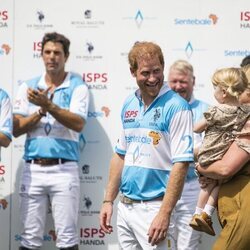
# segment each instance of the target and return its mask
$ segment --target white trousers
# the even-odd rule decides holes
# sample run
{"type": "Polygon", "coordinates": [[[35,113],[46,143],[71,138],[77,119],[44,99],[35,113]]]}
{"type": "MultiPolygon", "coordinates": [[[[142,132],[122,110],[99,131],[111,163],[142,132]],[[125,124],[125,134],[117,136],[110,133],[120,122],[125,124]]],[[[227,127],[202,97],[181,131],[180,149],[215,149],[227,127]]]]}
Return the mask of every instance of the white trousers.
{"type": "Polygon", "coordinates": [[[78,167],[76,162],[67,162],[60,165],[42,167],[41,165],[25,163],[20,184],[20,207],[21,221],[23,228],[21,243],[22,246],[33,249],[37,249],[42,245],[46,219],[46,217],[48,210],[48,201],[50,200],[57,238],[56,245],[59,248],[64,248],[78,244],[78,227],[77,223],[78,219],[80,186],[79,179],[79,174],[78,167]]]}
{"type": "Polygon", "coordinates": [[[197,178],[193,179],[195,180],[191,180],[185,183],[182,194],[181,199],[177,203],[175,209],[175,221],[177,232],[177,250],[198,250],[201,240],[202,233],[198,231],[193,230],[189,225],[189,223],[192,218],[197,203],[198,197],[200,191],[200,187],[197,178]]]}
{"type": "Polygon", "coordinates": [[[135,203],[131,205],[125,204],[120,202],[118,203],[117,220],[117,230],[118,236],[119,246],[121,250],[176,250],[176,242],[175,231],[173,221],[173,215],[172,215],[166,239],[156,246],[151,246],[148,242],[148,237],[147,233],[152,222],[159,210],[162,202],[160,201],[151,201],[149,202],[135,203]]]}

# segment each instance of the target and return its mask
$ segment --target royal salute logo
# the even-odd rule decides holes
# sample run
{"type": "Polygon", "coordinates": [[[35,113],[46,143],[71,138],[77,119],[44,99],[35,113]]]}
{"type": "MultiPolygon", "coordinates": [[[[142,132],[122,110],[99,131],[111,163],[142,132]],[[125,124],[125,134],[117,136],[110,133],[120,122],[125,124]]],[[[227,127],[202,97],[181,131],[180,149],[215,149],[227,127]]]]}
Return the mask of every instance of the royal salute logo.
{"type": "Polygon", "coordinates": [[[7,28],[8,26],[8,18],[9,20],[8,10],[1,10],[0,8],[0,28],[7,28]]]}
{"type": "Polygon", "coordinates": [[[89,28],[93,29],[94,28],[100,28],[104,26],[105,24],[104,20],[100,20],[95,16],[93,11],[89,9],[83,11],[83,14],[76,19],[71,21],[71,25],[76,28],[84,29],[89,28]]]}
{"type": "Polygon", "coordinates": [[[92,11],[88,9],[89,10],[85,10],[84,13],[85,20],[86,19],[91,19],[92,13],[92,11]]]}
{"type": "Polygon", "coordinates": [[[218,21],[218,18],[216,14],[209,14],[208,17],[204,18],[176,18],[174,19],[174,23],[175,25],[186,26],[205,26],[216,25],[218,21]]]}
{"type": "Polygon", "coordinates": [[[101,175],[96,175],[91,172],[94,172],[90,170],[92,169],[89,164],[84,164],[81,169],[80,180],[81,183],[96,184],[96,183],[101,181],[103,180],[103,176],[101,175]]]}
{"type": "Polygon", "coordinates": [[[250,11],[244,11],[240,12],[240,28],[245,29],[250,28],[250,11]]]}

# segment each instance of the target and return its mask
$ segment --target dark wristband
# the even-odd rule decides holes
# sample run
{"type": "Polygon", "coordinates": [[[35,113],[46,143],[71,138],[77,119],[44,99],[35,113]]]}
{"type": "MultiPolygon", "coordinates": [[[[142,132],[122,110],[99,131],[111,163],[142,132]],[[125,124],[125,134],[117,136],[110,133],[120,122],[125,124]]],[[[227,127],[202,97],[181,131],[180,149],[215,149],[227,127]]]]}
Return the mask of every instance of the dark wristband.
{"type": "Polygon", "coordinates": [[[38,114],[42,117],[46,117],[46,113],[43,113],[40,108],[38,111],[38,114]]]}

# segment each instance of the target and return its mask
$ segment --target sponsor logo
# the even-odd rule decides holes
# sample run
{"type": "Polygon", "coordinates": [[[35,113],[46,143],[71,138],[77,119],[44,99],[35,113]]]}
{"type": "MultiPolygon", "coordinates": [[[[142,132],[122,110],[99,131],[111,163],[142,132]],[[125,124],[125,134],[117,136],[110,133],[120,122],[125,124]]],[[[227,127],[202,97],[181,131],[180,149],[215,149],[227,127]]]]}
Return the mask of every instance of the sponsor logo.
{"type": "Polygon", "coordinates": [[[5,183],[5,179],[4,176],[6,171],[5,170],[5,166],[4,165],[0,165],[0,184],[3,183],[5,183]]]}
{"type": "Polygon", "coordinates": [[[152,140],[152,139],[146,136],[138,136],[133,135],[129,136],[125,136],[125,139],[127,143],[135,143],[150,144],[152,140]]]}
{"type": "Polygon", "coordinates": [[[124,123],[128,123],[135,122],[135,118],[137,117],[138,111],[139,110],[129,110],[125,112],[124,119],[124,123]]]}
{"type": "Polygon", "coordinates": [[[90,170],[90,166],[86,164],[81,167],[82,173],[83,174],[89,174],[90,170]]]}
{"type": "Polygon", "coordinates": [[[179,48],[173,49],[174,51],[179,52],[184,52],[188,60],[189,59],[192,57],[192,56],[194,52],[203,52],[207,50],[205,49],[197,48],[196,49],[190,41],[188,41],[184,48],[179,48]]]}
{"type": "Polygon", "coordinates": [[[79,147],[81,151],[83,151],[86,145],[86,141],[84,136],[82,132],[79,136],[79,147]]]}
{"type": "Polygon", "coordinates": [[[135,22],[136,26],[140,29],[142,26],[142,25],[144,22],[153,21],[157,19],[155,16],[150,16],[144,15],[144,14],[141,10],[137,10],[137,12],[133,15],[135,16],[129,16],[123,17],[123,20],[126,21],[135,22]]]}
{"type": "Polygon", "coordinates": [[[81,171],[82,175],[80,175],[80,179],[81,183],[94,183],[94,184],[100,181],[102,181],[103,177],[100,175],[95,175],[91,174],[90,167],[90,165],[85,164],[81,167],[81,171]]]}
{"type": "Polygon", "coordinates": [[[0,50],[0,56],[3,55],[8,55],[9,54],[11,49],[9,45],[7,44],[2,44],[0,50]]]}
{"type": "Polygon", "coordinates": [[[93,73],[89,72],[91,73],[83,73],[83,79],[87,84],[89,89],[94,90],[105,90],[107,89],[107,85],[108,77],[107,73],[93,73]]]}
{"type": "Polygon", "coordinates": [[[105,25],[105,22],[102,20],[100,20],[96,19],[92,12],[92,10],[88,9],[84,11],[83,12],[83,17],[81,17],[77,20],[75,20],[71,21],[71,25],[76,28],[91,28],[91,29],[95,28],[99,28],[105,25]]]}
{"type": "Polygon", "coordinates": [[[160,117],[161,116],[160,111],[159,109],[155,109],[153,119],[155,123],[160,117]]]}
{"type": "Polygon", "coordinates": [[[135,118],[137,116],[138,112],[138,110],[128,110],[130,111],[126,111],[125,114],[125,118],[131,118],[131,117],[135,118]]]}
{"type": "Polygon", "coordinates": [[[161,138],[161,136],[158,132],[152,131],[151,132],[150,130],[149,135],[153,140],[153,144],[154,146],[158,145],[161,138]]]}
{"type": "Polygon", "coordinates": [[[45,16],[42,11],[37,11],[37,17],[40,23],[42,23],[45,17],[45,16]]]}
{"type": "Polygon", "coordinates": [[[42,43],[41,41],[37,42],[33,42],[33,49],[32,47],[33,51],[33,58],[37,58],[39,59],[41,57],[42,43]]]}
{"type": "Polygon", "coordinates": [[[86,10],[85,9],[84,14],[85,19],[91,19],[92,13],[92,11],[90,10],[86,10]]]}
{"type": "Polygon", "coordinates": [[[85,53],[80,55],[76,55],[76,59],[80,59],[86,61],[94,61],[98,60],[103,59],[103,56],[99,54],[96,54],[95,52],[95,48],[92,42],[86,42],[84,47],[85,53]]]}
{"type": "Polygon", "coordinates": [[[200,26],[206,26],[213,25],[217,24],[218,18],[215,14],[209,14],[207,18],[189,18],[185,19],[177,18],[174,19],[174,23],[175,25],[179,25],[183,26],[183,25],[200,26]]]}
{"type": "Polygon", "coordinates": [[[34,13],[35,17],[35,23],[29,23],[25,26],[28,28],[31,28],[37,30],[41,30],[50,29],[54,27],[52,23],[50,23],[46,22],[46,16],[42,10],[38,10],[34,13]]]}
{"type": "Polygon", "coordinates": [[[8,20],[8,11],[6,10],[0,10],[0,21],[4,21],[8,20]]]}
{"type": "Polygon", "coordinates": [[[93,203],[90,197],[85,195],[84,195],[82,200],[83,204],[83,209],[80,209],[79,213],[83,216],[90,216],[99,214],[101,212],[98,210],[89,209],[92,207],[93,203]]]}
{"type": "Polygon", "coordinates": [[[110,113],[110,109],[108,107],[104,106],[101,108],[101,111],[88,111],[88,118],[97,118],[108,117],[110,113]]]}
{"type": "Polygon", "coordinates": [[[105,232],[102,229],[98,228],[92,227],[90,228],[80,228],[80,245],[90,245],[94,246],[101,245],[105,245],[105,241],[104,240],[105,236],[105,232]]]}
{"type": "Polygon", "coordinates": [[[7,21],[9,17],[8,15],[8,11],[6,10],[0,10],[0,28],[7,28],[8,26],[8,25],[7,21]]]}
{"type": "Polygon", "coordinates": [[[244,49],[246,50],[235,49],[237,50],[225,50],[224,52],[224,56],[227,57],[244,57],[250,55],[250,50],[244,49]]]}
{"type": "Polygon", "coordinates": [[[244,11],[240,12],[240,28],[245,28],[243,29],[250,28],[250,11],[244,11]]]}

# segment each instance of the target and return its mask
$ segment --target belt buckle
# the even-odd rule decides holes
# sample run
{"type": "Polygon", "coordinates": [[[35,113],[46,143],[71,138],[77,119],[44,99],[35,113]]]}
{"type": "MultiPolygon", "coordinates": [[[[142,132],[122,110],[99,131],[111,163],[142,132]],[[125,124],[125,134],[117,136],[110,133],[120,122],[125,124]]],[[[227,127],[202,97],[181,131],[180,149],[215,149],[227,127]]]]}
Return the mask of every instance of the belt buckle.
{"type": "Polygon", "coordinates": [[[120,201],[125,204],[129,204],[129,205],[133,204],[134,201],[131,199],[123,195],[120,196],[120,201]]]}

